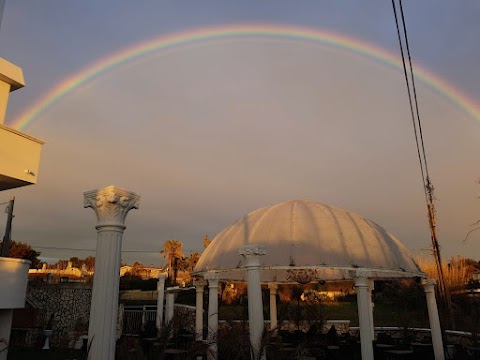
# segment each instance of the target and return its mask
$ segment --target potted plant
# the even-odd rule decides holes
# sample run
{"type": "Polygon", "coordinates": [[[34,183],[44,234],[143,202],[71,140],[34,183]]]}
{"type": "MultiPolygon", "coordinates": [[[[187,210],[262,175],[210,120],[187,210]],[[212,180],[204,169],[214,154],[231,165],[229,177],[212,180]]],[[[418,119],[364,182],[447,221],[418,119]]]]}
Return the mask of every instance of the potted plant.
{"type": "Polygon", "coordinates": [[[82,318],[78,318],[75,324],[74,330],[75,336],[74,341],[74,349],[81,349],[86,346],[86,342],[88,338],[87,333],[88,335],[88,321],[82,318]]]}
{"type": "Polygon", "coordinates": [[[44,345],[42,349],[44,350],[48,350],[50,349],[49,342],[49,338],[52,336],[53,332],[53,313],[52,313],[46,326],[44,330],[44,336],[46,337],[44,345]]]}

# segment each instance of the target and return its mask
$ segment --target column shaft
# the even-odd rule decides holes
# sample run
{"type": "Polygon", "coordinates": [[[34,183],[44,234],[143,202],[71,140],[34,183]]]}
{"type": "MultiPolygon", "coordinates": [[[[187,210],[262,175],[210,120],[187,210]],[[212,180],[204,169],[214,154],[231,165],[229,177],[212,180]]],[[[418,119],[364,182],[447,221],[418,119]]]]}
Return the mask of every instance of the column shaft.
{"type": "Polygon", "coordinates": [[[208,360],[216,360],[218,355],[217,353],[218,331],[218,287],[219,282],[217,276],[205,277],[208,281],[209,287],[209,293],[208,316],[208,340],[210,343],[208,354],[208,360]]]}
{"type": "Polygon", "coordinates": [[[159,274],[158,276],[157,291],[157,309],[156,326],[159,331],[163,325],[164,306],[165,292],[165,282],[166,276],[163,274],[159,274]]]}
{"type": "Polygon", "coordinates": [[[368,297],[368,278],[355,278],[355,285],[357,292],[357,299],[360,334],[361,346],[361,350],[362,360],[373,360],[373,353],[372,332],[370,326],[370,318],[369,313],[370,313],[368,297]]]}
{"type": "Polygon", "coordinates": [[[437,305],[435,295],[434,285],[436,284],[436,281],[432,279],[427,279],[422,282],[425,292],[430,325],[431,329],[432,342],[434,350],[435,360],[444,360],[445,357],[444,352],[443,343],[439,318],[437,305]]]}
{"type": "Polygon", "coordinates": [[[372,342],[375,338],[374,317],[374,303],[372,297],[372,292],[374,289],[374,280],[369,278],[368,283],[368,292],[369,308],[369,312],[370,326],[372,333],[372,342]]]}
{"type": "Polygon", "coordinates": [[[276,298],[277,290],[278,286],[275,284],[269,284],[270,296],[270,325],[272,331],[278,327],[277,314],[277,307],[276,298]]]}
{"type": "Polygon", "coordinates": [[[204,286],[207,284],[203,281],[195,281],[194,284],[196,288],[196,311],[195,326],[196,340],[200,341],[203,340],[203,304],[204,286]]]}
{"type": "Polygon", "coordinates": [[[261,340],[264,328],[263,304],[260,277],[260,270],[257,268],[248,268],[248,306],[249,322],[250,340],[254,355],[254,359],[260,359],[261,340]]]}
{"type": "Polygon", "coordinates": [[[94,360],[100,359],[113,360],[115,355],[116,328],[118,309],[119,277],[119,271],[121,259],[121,250],[122,236],[124,227],[112,226],[97,227],[98,233],[94,279],[94,283],[92,293],[89,328],[89,342],[90,346],[89,359],[94,360]]]}
{"type": "Polygon", "coordinates": [[[175,295],[173,291],[169,291],[168,287],[167,289],[166,296],[166,303],[165,307],[166,307],[165,313],[166,311],[165,318],[165,323],[168,325],[173,318],[174,316],[174,309],[175,295]]]}
{"type": "Polygon", "coordinates": [[[266,254],[266,252],[263,246],[255,245],[247,245],[239,249],[239,254],[243,256],[246,261],[244,266],[247,272],[248,288],[247,286],[248,302],[249,325],[250,341],[252,349],[253,360],[258,360],[261,356],[261,342],[264,329],[263,304],[262,297],[260,271],[260,257],[266,254]]]}

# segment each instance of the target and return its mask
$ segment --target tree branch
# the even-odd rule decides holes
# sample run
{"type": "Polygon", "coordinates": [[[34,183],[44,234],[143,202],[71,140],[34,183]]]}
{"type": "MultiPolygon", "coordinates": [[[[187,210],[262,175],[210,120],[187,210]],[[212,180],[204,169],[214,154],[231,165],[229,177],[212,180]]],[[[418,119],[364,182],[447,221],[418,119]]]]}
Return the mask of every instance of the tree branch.
{"type": "MultiPolygon", "coordinates": [[[[471,233],[475,231],[480,229],[480,227],[477,227],[477,228],[470,230],[467,234],[465,238],[462,242],[463,243],[465,243],[466,242],[468,237],[470,234],[471,233]]],[[[474,225],[480,223],[480,219],[477,223],[473,224],[474,225]]]]}

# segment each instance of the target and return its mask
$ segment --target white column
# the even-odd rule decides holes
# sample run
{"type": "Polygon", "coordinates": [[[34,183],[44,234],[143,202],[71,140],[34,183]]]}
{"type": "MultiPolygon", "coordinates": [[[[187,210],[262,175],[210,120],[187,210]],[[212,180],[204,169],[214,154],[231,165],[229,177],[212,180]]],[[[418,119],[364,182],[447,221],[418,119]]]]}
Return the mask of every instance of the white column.
{"type": "Polygon", "coordinates": [[[426,296],[427,307],[428,311],[429,319],[431,330],[432,342],[434,351],[435,359],[438,360],[444,360],[444,352],[443,343],[440,324],[434,287],[435,287],[436,281],[433,279],[422,279],[422,283],[426,296]]]}
{"type": "Polygon", "coordinates": [[[146,305],[143,305],[142,310],[142,324],[141,329],[144,330],[145,330],[146,320],[146,305]]]}
{"type": "Polygon", "coordinates": [[[200,279],[194,281],[194,285],[196,289],[196,315],[195,326],[196,340],[200,341],[203,340],[203,300],[204,288],[206,284],[206,280],[200,279]]]}
{"type": "Polygon", "coordinates": [[[170,323],[174,316],[174,312],[175,294],[173,288],[167,288],[166,294],[165,317],[165,323],[168,324],[170,323]]]}
{"type": "Polygon", "coordinates": [[[266,253],[264,247],[257,245],[243,246],[239,251],[239,254],[245,257],[246,261],[245,266],[248,275],[247,279],[248,283],[247,287],[248,301],[249,327],[250,341],[252,348],[253,359],[256,360],[260,359],[261,353],[261,340],[264,329],[263,304],[262,297],[260,275],[260,256],[265,255],[266,253]]]}
{"type": "Polygon", "coordinates": [[[13,309],[1,309],[0,312],[0,360],[7,360],[8,349],[10,338],[12,319],[13,313],[13,309]]]}
{"type": "Polygon", "coordinates": [[[165,280],[167,276],[167,275],[162,273],[158,275],[157,292],[157,307],[156,326],[159,331],[163,325],[163,313],[164,309],[165,289],[165,280]]]}
{"type": "Polygon", "coordinates": [[[372,342],[375,338],[374,319],[373,313],[374,311],[374,305],[372,297],[372,292],[374,289],[374,280],[369,278],[368,283],[368,292],[369,308],[369,312],[370,326],[372,334],[372,342]]]}
{"type": "Polygon", "coordinates": [[[89,341],[88,360],[114,360],[115,352],[116,328],[118,309],[119,277],[121,255],[122,236],[125,229],[125,219],[129,210],[138,208],[140,197],[134,193],[112,186],[84,193],[84,207],[91,207],[97,215],[97,243],[95,260],[95,268],[88,335],[89,341]]]}
{"type": "Polygon", "coordinates": [[[372,333],[370,325],[370,318],[369,314],[370,312],[368,296],[368,277],[356,277],[354,280],[357,293],[357,299],[358,311],[360,334],[361,346],[361,350],[362,360],[370,360],[374,359],[373,352],[372,333]]]}
{"type": "Polygon", "coordinates": [[[268,285],[268,287],[270,291],[270,324],[271,330],[272,330],[276,329],[278,325],[277,318],[277,308],[276,297],[278,286],[279,285],[275,284],[272,283],[268,285]]]}
{"type": "Polygon", "coordinates": [[[205,278],[208,282],[209,290],[208,319],[208,340],[210,344],[207,358],[210,360],[216,360],[218,355],[217,353],[218,331],[218,294],[219,280],[217,274],[212,273],[206,275],[205,278]]]}

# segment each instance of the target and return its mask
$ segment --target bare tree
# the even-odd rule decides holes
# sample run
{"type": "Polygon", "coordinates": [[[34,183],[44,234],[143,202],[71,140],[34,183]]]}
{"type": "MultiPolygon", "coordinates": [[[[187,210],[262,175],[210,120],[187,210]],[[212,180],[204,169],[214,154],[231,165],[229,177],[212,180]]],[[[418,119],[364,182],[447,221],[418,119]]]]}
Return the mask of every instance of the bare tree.
{"type": "MultiPolygon", "coordinates": [[[[470,226],[475,227],[472,230],[468,231],[464,240],[463,241],[464,244],[467,240],[470,234],[475,231],[480,229],[480,220],[479,220],[470,225],[470,226]]],[[[478,184],[480,184],[480,177],[477,181],[478,184]]],[[[480,196],[479,197],[480,199],[480,196]]]]}

